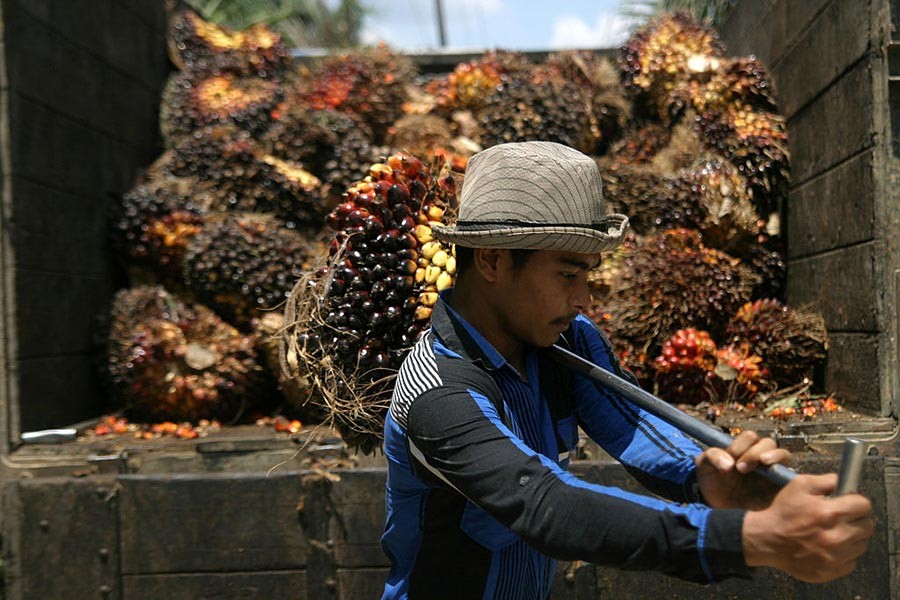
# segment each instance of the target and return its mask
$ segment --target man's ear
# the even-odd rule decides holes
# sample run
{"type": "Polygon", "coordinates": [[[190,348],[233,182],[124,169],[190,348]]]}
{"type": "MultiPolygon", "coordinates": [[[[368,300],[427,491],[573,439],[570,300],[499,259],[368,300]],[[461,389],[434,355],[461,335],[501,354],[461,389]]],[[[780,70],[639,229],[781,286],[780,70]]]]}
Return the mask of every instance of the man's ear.
{"type": "Polygon", "coordinates": [[[473,254],[474,262],[474,266],[484,280],[492,283],[497,281],[501,267],[503,253],[509,250],[494,248],[475,248],[473,254]]]}

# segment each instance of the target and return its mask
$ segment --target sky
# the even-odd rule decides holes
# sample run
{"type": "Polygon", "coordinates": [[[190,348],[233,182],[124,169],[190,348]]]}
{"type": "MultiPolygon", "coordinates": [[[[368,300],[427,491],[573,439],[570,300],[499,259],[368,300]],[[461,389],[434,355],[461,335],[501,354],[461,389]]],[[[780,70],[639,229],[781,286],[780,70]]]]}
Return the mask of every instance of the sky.
{"type": "MultiPolygon", "coordinates": [[[[555,1],[533,0],[442,0],[447,50],[463,50],[495,48],[517,50],[555,50],[569,48],[610,48],[619,46],[627,36],[630,21],[619,14],[622,0],[559,0],[555,1]]],[[[394,48],[407,51],[432,50],[440,47],[435,10],[437,0],[364,0],[371,11],[363,26],[362,41],[368,44],[384,41],[394,48]]]]}

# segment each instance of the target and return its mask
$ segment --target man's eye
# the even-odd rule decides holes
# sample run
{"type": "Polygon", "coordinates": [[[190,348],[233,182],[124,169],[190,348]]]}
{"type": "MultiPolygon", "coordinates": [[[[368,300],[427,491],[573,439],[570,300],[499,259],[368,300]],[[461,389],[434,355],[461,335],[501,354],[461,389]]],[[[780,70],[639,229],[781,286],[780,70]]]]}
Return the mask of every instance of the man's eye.
{"type": "Polygon", "coordinates": [[[567,279],[571,280],[577,278],[578,274],[576,273],[567,272],[563,272],[562,275],[565,279],[567,279]]]}

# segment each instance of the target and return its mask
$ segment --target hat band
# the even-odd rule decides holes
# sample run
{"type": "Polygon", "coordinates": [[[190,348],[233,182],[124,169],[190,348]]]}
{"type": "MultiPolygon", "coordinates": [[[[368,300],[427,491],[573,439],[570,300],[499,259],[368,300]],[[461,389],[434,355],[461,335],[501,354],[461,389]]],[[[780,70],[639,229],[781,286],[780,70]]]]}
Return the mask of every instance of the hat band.
{"type": "Polygon", "coordinates": [[[607,225],[604,223],[593,223],[589,224],[581,223],[558,223],[534,222],[513,220],[493,221],[467,221],[457,220],[454,225],[457,232],[474,231],[491,230],[501,228],[536,228],[559,227],[598,229],[607,225]]]}

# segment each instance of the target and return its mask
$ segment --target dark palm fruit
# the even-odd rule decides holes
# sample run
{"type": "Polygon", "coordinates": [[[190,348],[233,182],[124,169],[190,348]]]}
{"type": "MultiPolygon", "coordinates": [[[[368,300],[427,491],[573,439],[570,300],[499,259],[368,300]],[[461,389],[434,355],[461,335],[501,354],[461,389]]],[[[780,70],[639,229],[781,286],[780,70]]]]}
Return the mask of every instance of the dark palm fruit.
{"type": "Polygon", "coordinates": [[[117,396],[135,418],[162,420],[236,419],[259,401],[264,388],[261,368],[257,362],[253,337],[243,335],[203,305],[186,303],[160,287],[139,287],[119,291],[114,298],[112,308],[112,325],[107,345],[108,373],[117,396]]]}
{"type": "Polygon", "coordinates": [[[786,127],[783,118],[774,113],[754,111],[746,106],[728,106],[725,110],[703,113],[697,117],[696,126],[704,145],[711,151],[719,154],[735,165],[749,183],[753,203],[760,215],[767,216],[776,209],[786,197],[789,181],[789,156],[786,127]]]}
{"type": "Polygon", "coordinates": [[[216,74],[197,79],[197,74],[192,71],[181,71],[171,75],[163,91],[160,116],[160,127],[166,147],[171,147],[185,137],[192,135],[196,130],[213,125],[233,125],[254,135],[259,135],[268,128],[272,121],[272,112],[283,98],[283,89],[278,82],[253,75],[238,75],[234,73],[216,74]]]}
{"type": "Polygon", "coordinates": [[[124,258],[128,263],[148,267],[167,280],[177,280],[180,276],[180,270],[185,250],[190,240],[200,231],[206,211],[202,204],[195,203],[190,194],[190,183],[169,177],[160,177],[142,181],[123,196],[121,203],[116,206],[112,221],[112,243],[117,256],[124,258]]]}
{"type": "Polygon", "coordinates": [[[310,77],[301,82],[300,96],[305,104],[315,109],[329,108],[348,113],[366,124],[373,133],[375,143],[381,144],[389,127],[402,113],[402,106],[407,97],[407,87],[416,71],[409,58],[391,51],[385,44],[373,48],[352,51],[325,59],[318,69],[311,73],[310,77]]]}
{"type": "Polygon", "coordinates": [[[672,138],[672,133],[668,127],[657,123],[647,123],[641,126],[626,131],[621,138],[610,147],[609,154],[613,160],[620,163],[631,165],[650,163],[662,150],[668,146],[672,138]]]}
{"type": "Polygon", "coordinates": [[[164,172],[177,176],[194,176],[208,186],[213,200],[209,210],[216,212],[235,211],[246,212],[273,213],[291,228],[307,225],[320,225],[324,208],[319,192],[321,182],[298,164],[268,154],[245,132],[224,126],[203,129],[181,142],[172,150],[163,166],[164,172]]]}
{"type": "Polygon", "coordinates": [[[622,47],[619,62],[622,80],[626,87],[635,97],[637,106],[646,108],[649,115],[670,123],[679,117],[690,99],[680,92],[688,82],[695,78],[705,78],[721,66],[725,52],[714,29],[700,23],[687,13],[679,12],[657,17],[635,32],[622,47]]]}
{"type": "Polygon", "coordinates": [[[655,356],[663,340],[679,328],[692,327],[710,332],[714,336],[722,335],[729,316],[748,300],[758,277],[738,260],[721,251],[709,248],[702,244],[698,232],[685,229],[673,229],[652,236],[642,241],[623,258],[621,275],[601,305],[601,310],[610,314],[610,321],[617,333],[637,346],[648,349],[648,353],[655,356]]]}
{"type": "Polygon", "coordinates": [[[736,249],[735,254],[758,274],[760,278],[759,283],[754,287],[753,298],[771,298],[784,301],[787,283],[787,272],[785,255],[784,240],[779,236],[770,236],[762,231],[754,242],[745,244],[736,249]]]}
{"type": "Polygon", "coordinates": [[[763,365],[769,370],[776,381],[782,386],[797,383],[812,367],[825,359],[827,347],[827,335],[823,317],[815,313],[790,308],[775,299],[764,299],[743,305],[729,322],[726,332],[729,340],[736,344],[747,343],[754,354],[761,356],[763,365]]]}
{"type": "Polygon", "coordinates": [[[588,106],[574,84],[545,70],[525,72],[509,78],[487,99],[477,115],[481,130],[480,144],[485,148],[502,143],[536,140],[556,142],[584,151],[590,151],[593,144],[588,106]]]}
{"type": "Polygon", "coordinates": [[[262,77],[283,72],[289,63],[289,55],[279,35],[265,25],[257,24],[243,31],[237,31],[205,21],[192,11],[183,11],[172,18],[169,29],[169,56],[173,63],[180,69],[211,74],[226,70],[254,74],[262,77]]]}
{"type": "Polygon", "coordinates": [[[669,338],[664,341],[659,356],[654,360],[656,391],[664,399],[671,403],[684,403],[693,404],[716,399],[713,384],[715,375],[714,371],[717,364],[716,346],[708,332],[691,328],[679,329],[669,338]]]}
{"type": "Polygon", "coordinates": [[[298,232],[288,229],[278,220],[270,216],[250,214],[229,214],[207,219],[202,231],[191,240],[184,257],[184,279],[187,286],[201,301],[212,307],[228,321],[242,328],[248,328],[251,319],[260,316],[260,312],[277,309],[283,305],[295,283],[312,264],[326,252],[324,243],[309,241],[298,232]]]}

